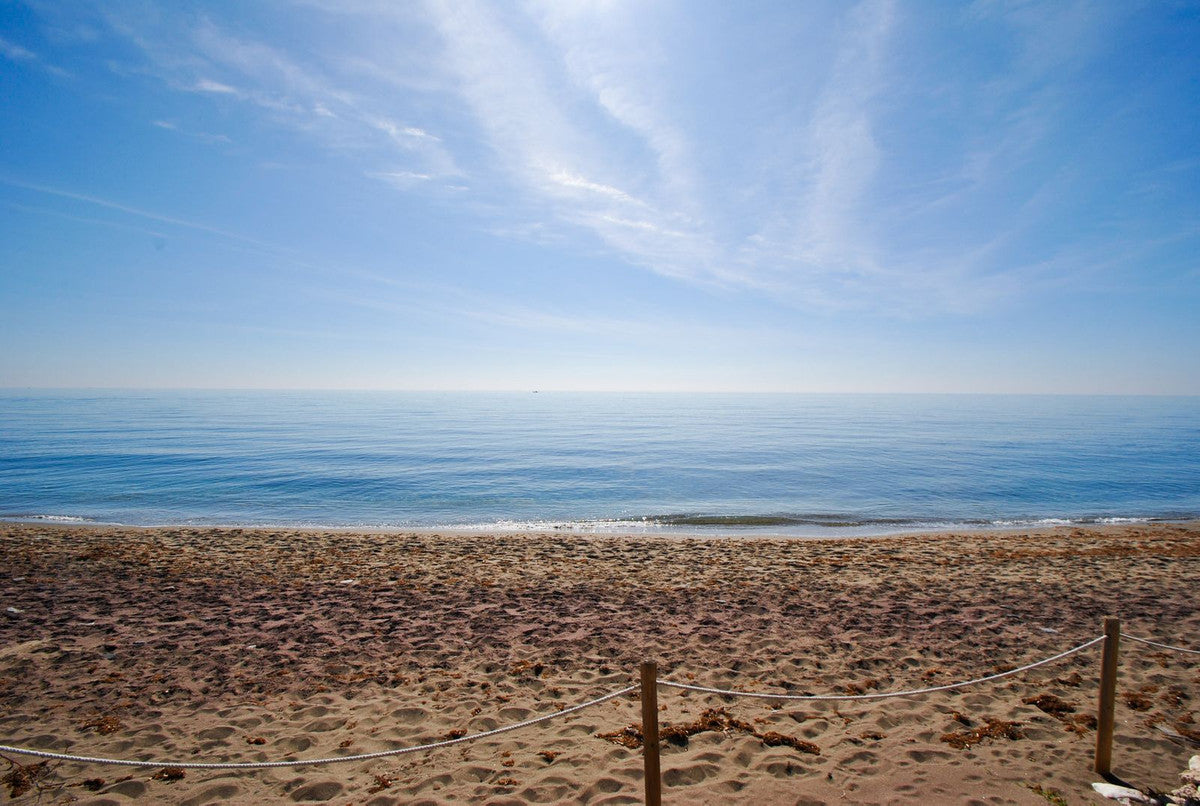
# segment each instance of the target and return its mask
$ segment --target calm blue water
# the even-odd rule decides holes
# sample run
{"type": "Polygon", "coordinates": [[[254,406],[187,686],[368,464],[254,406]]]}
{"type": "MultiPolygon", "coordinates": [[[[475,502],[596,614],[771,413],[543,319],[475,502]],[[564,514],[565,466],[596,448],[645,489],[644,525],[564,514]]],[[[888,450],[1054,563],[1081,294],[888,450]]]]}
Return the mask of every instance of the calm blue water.
{"type": "Polygon", "coordinates": [[[1133,397],[579,394],[558,393],[16,392],[0,392],[0,517],[70,519],[133,524],[207,524],[396,527],[466,526],[791,533],[875,532],[951,524],[1014,524],[1051,520],[1191,518],[1200,515],[1200,398],[1133,397]]]}

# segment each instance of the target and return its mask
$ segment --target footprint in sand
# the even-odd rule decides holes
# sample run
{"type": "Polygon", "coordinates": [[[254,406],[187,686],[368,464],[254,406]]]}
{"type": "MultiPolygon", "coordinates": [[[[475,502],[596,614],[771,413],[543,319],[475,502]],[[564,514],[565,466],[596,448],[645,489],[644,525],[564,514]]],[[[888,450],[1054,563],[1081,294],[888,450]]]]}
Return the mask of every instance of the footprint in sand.
{"type": "Polygon", "coordinates": [[[227,801],[238,796],[241,792],[241,788],[235,783],[224,783],[209,787],[192,797],[179,802],[179,806],[201,806],[208,803],[227,801]]]}
{"type": "Polygon", "coordinates": [[[322,781],[305,784],[291,793],[291,800],[298,802],[321,802],[330,800],[340,794],[344,788],[340,782],[334,781],[322,781]]]}

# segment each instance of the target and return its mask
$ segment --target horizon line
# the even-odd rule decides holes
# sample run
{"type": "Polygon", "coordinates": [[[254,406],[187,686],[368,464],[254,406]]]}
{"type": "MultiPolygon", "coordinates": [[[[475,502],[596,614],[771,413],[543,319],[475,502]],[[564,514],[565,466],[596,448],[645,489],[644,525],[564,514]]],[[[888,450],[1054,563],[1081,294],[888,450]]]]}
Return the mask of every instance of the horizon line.
{"type": "Polygon", "coordinates": [[[458,394],[574,394],[721,395],[856,395],[1046,397],[1200,397],[1200,392],[1056,391],[984,391],[938,390],[934,391],[872,390],[720,389],[687,388],[675,389],[633,388],[519,388],[515,387],[475,388],[400,387],[236,386],[70,386],[0,385],[0,392],[28,391],[39,392],[95,391],[100,392],[265,392],[330,393],[344,392],[365,393],[458,394]]]}

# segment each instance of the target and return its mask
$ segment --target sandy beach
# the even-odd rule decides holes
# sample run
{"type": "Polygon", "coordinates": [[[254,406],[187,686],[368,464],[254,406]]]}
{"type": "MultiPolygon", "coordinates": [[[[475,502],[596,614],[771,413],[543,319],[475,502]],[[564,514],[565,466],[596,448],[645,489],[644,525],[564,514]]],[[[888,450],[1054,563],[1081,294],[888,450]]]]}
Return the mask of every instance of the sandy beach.
{"type": "MultiPolygon", "coordinates": [[[[558,710],[631,685],[643,659],[657,659],[662,677],[680,682],[764,692],[867,693],[938,685],[987,675],[1047,657],[1099,635],[1103,615],[1118,615],[1125,634],[1200,648],[1200,616],[1194,584],[1200,567],[1200,523],[822,540],[578,535],[368,534],[274,530],[0,525],[0,743],[84,755],[187,761],[251,761],[330,757],[387,750],[483,731],[558,710]]],[[[660,690],[661,722],[692,734],[662,749],[666,803],[1101,803],[1090,790],[1099,649],[1094,647],[1049,666],[958,691],[876,701],[782,703],[660,690]]],[[[493,738],[397,757],[325,766],[245,771],[187,770],[181,778],[158,770],[64,763],[33,769],[36,759],[5,754],[37,779],[15,802],[87,804],[328,801],[341,804],[641,802],[641,755],[620,743],[640,721],[636,695],[625,695],[587,710],[493,738]]],[[[1113,771],[1134,786],[1171,790],[1200,740],[1199,658],[1124,642],[1121,655],[1113,771]]],[[[17,768],[3,764],[7,792],[21,789],[17,768]]]]}

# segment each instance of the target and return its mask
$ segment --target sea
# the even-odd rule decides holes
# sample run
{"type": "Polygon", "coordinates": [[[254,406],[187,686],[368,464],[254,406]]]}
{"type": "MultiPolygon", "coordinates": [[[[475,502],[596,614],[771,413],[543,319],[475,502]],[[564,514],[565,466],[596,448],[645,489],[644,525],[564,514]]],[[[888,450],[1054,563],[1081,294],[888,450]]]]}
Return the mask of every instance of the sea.
{"type": "Polygon", "coordinates": [[[142,525],[208,525],[377,529],[536,530],[678,534],[874,535],[919,530],[1183,520],[1200,517],[1200,397],[759,394],[491,393],[388,392],[7,390],[0,392],[0,517],[7,520],[142,525]]]}

